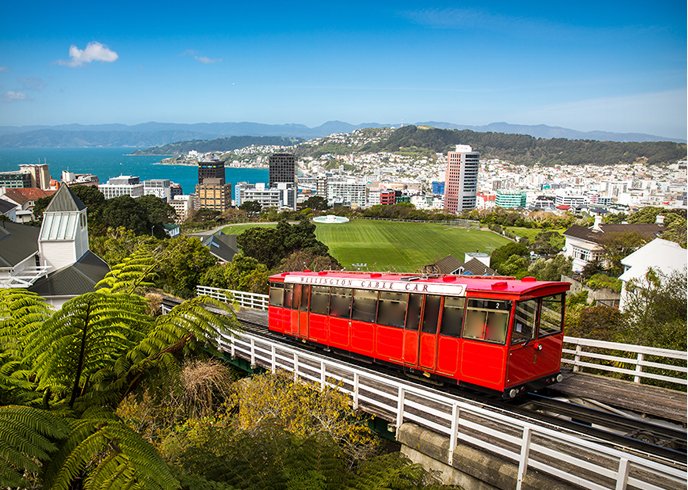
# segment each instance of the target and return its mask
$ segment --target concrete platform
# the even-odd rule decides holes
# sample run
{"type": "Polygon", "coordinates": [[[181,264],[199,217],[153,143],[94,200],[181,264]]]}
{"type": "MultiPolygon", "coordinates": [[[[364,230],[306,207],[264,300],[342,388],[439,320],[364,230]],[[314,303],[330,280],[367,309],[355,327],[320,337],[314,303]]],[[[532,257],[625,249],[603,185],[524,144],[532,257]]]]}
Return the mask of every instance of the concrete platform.
{"type": "Polygon", "coordinates": [[[588,398],[618,408],[686,424],[687,399],[686,393],[664,388],[596,375],[581,373],[564,372],[564,382],[549,386],[550,390],[572,397],[588,398]]]}

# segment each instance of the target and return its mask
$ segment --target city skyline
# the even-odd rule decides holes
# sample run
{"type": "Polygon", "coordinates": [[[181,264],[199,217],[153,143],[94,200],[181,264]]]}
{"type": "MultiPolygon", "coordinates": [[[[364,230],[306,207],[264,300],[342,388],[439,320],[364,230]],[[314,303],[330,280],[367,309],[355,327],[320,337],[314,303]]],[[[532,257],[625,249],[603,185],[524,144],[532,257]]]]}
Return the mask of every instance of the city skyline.
{"type": "Polygon", "coordinates": [[[498,4],[467,2],[398,2],[373,5],[350,1],[345,7],[317,3],[301,4],[288,10],[277,4],[241,5],[208,4],[192,9],[182,4],[124,2],[105,12],[100,5],[76,2],[69,6],[40,2],[31,5],[7,4],[0,22],[0,125],[139,123],[150,121],[179,122],[254,121],[268,123],[301,123],[314,126],[333,119],[351,122],[407,122],[429,120],[481,125],[496,121],[561,126],[583,131],[639,132],[684,139],[686,135],[686,5],[678,2],[579,2],[574,5],[540,2],[498,4]]]}

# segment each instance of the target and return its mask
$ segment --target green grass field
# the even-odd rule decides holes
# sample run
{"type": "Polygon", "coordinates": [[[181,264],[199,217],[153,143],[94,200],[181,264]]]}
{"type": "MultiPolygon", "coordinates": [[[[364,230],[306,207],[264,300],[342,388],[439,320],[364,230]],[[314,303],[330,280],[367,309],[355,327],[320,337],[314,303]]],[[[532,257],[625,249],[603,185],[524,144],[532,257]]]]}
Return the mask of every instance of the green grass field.
{"type": "Polygon", "coordinates": [[[508,226],[504,228],[518,236],[527,238],[530,240],[534,239],[536,235],[543,231],[555,231],[561,234],[566,230],[563,228],[560,229],[546,230],[535,228],[518,227],[512,226],[508,226]]]}
{"type": "Polygon", "coordinates": [[[257,227],[266,228],[272,228],[276,227],[276,224],[257,223],[251,224],[241,224],[237,224],[229,225],[221,230],[225,234],[235,234],[237,235],[242,233],[248,229],[257,227]]]}
{"type": "MultiPolygon", "coordinates": [[[[352,263],[367,263],[365,270],[411,272],[417,271],[424,265],[432,263],[450,254],[463,261],[465,252],[473,251],[490,252],[509,241],[494,233],[432,223],[414,223],[367,220],[355,220],[344,224],[317,224],[316,233],[317,237],[330,248],[330,252],[346,269],[354,269],[352,263]]],[[[225,228],[224,233],[239,233],[252,225],[238,225],[225,228]]]]}

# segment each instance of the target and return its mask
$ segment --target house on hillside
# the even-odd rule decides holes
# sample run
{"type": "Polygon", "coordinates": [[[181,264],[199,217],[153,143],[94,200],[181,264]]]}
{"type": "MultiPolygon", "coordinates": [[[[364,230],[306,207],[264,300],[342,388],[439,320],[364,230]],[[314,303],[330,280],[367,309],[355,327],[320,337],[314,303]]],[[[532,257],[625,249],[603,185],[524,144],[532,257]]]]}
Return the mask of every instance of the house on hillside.
{"type": "Polygon", "coordinates": [[[445,257],[433,264],[425,265],[422,270],[423,273],[432,274],[444,274],[467,275],[487,276],[497,274],[494,270],[489,267],[491,257],[487,254],[478,252],[473,253],[469,252],[465,254],[463,262],[451,255],[445,257]]]}
{"type": "Polygon", "coordinates": [[[620,261],[624,267],[624,272],[619,278],[622,282],[622,286],[619,309],[623,311],[629,299],[628,296],[627,286],[630,280],[638,280],[642,281],[650,268],[665,275],[669,275],[675,272],[686,269],[688,262],[687,251],[678,244],[674,242],[656,238],[620,261]]]}
{"type": "Polygon", "coordinates": [[[50,190],[44,190],[37,188],[7,188],[0,197],[3,200],[13,205],[15,209],[15,218],[12,220],[19,223],[27,223],[34,220],[33,210],[35,203],[38,199],[54,195],[56,191],[50,190]]]}
{"type": "Polygon", "coordinates": [[[219,231],[216,233],[200,237],[202,244],[209,249],[210,253],[217,258],[220,264],[229,263],[238,252],[237,235],[227,235],[219,231]]]}
{"type": "Polygon", "coordinates": [[[564,255],[573,259],[572,268],[574,272],[581,272],[589,262],[602,261],[604,253],[603,244],[608,237],[618,234],[635,233],[648,240],[655,238],[664,230],[663,217],[659,216],[657,222],[653,224],[601,224],[601,217],[597,216],[592,227],[586,227],[578,225],[573,225],[564,232],[565,242],[564,255]]]}
{"type": "Polygon", "coordinates": [[[44,212],[43,224],[40,228],[18,223],[0,222],[0,287],[9,288],[26,288],[44,297],[54,308],[59,309],[67,300],[90,291],[109,271],[109,266],[89,249],[87,213],[86,207],[66,186],[62,186],[56,193],[44,212]]]}

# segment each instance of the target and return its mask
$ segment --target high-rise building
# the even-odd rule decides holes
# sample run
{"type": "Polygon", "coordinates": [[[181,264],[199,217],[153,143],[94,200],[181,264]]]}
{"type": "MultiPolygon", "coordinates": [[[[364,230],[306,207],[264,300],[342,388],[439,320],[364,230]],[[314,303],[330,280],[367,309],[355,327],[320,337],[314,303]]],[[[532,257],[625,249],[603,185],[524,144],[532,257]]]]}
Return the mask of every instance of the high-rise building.
{"type": "Polygon", "coordinates": [[[20,171],[28,173],[31,175],[32,187],[36,187],[45,190],[50,189],[50,184],[51,178],[47,164],[19,164],[20,171]]]}
{"type": "Polygon", "coordinates": [[[205,179],[211,178],[214,179],[220,179],[222,184],[225,184],[225,171],[224,162],[219,160],[212,160],[214,161],[198,162],[198,183],[200,184],[204,183],[205,179]]]}
{"type": "Polygon", "coordinates": [[[277,183],[295,183],[295,155],[292,153],[276,153],[269,156],[269,187],[275,187],[277,183]]]}
{"type": "Polygon", "coordinates": [[[221,212],[227,210],[231,205],[231,185],[226,183],[224,161],[214,160],[212,161],[198,162],[198,184],[196,188],[200,208],[215,210],[221,212]]]}
{"type": "Polygon", "coordinates": [[[444,210],[451,213],[455,213],[475,209],[476,205],[477,182],[478,178],[479,162],[479,152],[474,152],[470,146],[466,145],[456,145],[456,150],[447,154],[447,165],[445,181],[444,210]]]}
{"type": "Polygon", "coordinates": [[[214,210],[222,212],[228,209],[231,204],[231,185],[224,183],[224,179],[218,178],[205,178],[202,183],[198,183],[196,190],[198,195],[200,208],[214,210]]]}

